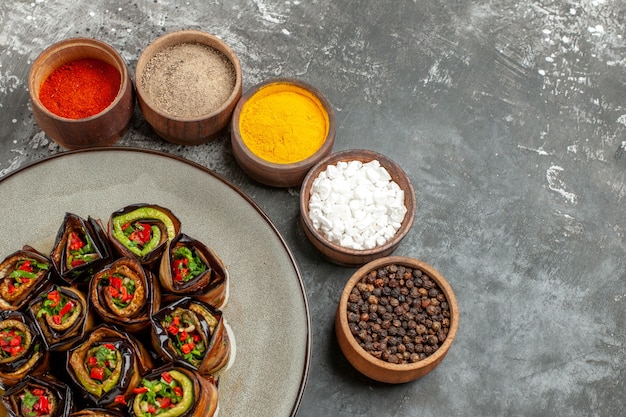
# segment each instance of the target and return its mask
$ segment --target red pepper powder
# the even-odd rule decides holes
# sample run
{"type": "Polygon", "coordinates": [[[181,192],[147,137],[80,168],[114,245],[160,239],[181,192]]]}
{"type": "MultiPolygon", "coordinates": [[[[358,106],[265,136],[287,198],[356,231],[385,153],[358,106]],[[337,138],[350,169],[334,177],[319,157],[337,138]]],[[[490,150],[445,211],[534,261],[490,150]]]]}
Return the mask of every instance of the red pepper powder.
{"type": "Polygon", "coordinates": [[[59,116],[71,119],[79,119],[92,116],[100,112],[110,105],[118,94],[121,83],[121,75],[115,67],[103,61],[92,58],[85,58],[70,62],[59,67],[50,74],[42,84],[39,93],[39,99],[48,110],[59,116]]]}

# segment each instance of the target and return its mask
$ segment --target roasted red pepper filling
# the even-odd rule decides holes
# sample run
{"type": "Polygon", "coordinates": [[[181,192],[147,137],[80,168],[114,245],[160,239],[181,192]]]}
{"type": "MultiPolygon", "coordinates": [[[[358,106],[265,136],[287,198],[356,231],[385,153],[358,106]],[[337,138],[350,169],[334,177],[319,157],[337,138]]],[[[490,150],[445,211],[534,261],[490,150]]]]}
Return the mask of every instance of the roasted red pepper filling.
{"type": "Polygon", "coordinates": [[[76,302],[70,299],[56,289],[46,294],[43,295],[44,300],[40,309],[37,315],[38,318],[43,316],[45,312],[51,317],[53,322],[58,325],[62,324],[71,314],[76,306],[76,302]]]}
{"type": "Polygon", "coordinates": [[[25,390],[20,396],[21,406],[21,415],[29,417],[47,416],[51,414],[51,405],[46,391],[38,388],[34,388],[29,390],[25,390]]]}
{"type": "Polygon", "coordinates": [[[0,331],[0,357],[5,358],[14,357],[24,352],[26,348],[24,344],[25,340],[25,335],[23,331],[17,329],[11,328],[7,328],[0,331]]]}
{"type": "Polygon", "coordinates": [[[99,257],[94,248],[90,240],[86,235],[77,233],[76,231],[71,231],[68,236],[66,256],[66,268],[74,268],[89,262],[99,257]]]}
{"type": "Polygon", "coordinates": [[[182,356],[185,360],[194,365],[201,361],[206,351],[206,347],[200,332],[196,327],[193,322],[184,319],[179,316],[171,316],[169,315],[165,317],[163,324],[170,336],[172,343],[178,354],[182,356]]]}
{"type": "Polygon", "coordinates": [[[40,271],[48,269],[48,265],[44,263],[40,263],[33,259],[25,259],[18,261],[14,269],[9,276],[10,279],[7,285],[9,294],[13,294],[20,286],[29,284],[31,280],[35,279],[40,271]]]}
{"type": "Polygon", "coordinates": [[[149,224],[137,221],[133,223],[127,223],[122,226],[123,231],[130,241],[135,242],[140,249],[148,243],[151,239],[151,228],[149,224]]]}
{"type": "Polygon", "coordinates": [[[183,246],[179,246],[173,253],[172,274],[174,282],[181,283],[189,281],[195,278],[204,272],[207,268],[198,255],[196,251],[183,246]]]}
{"type": "Polygon", "coordinates": [[[121,308],[127,307],[133,299],[136,288],[136,284],[134,280],[128,277],[126,277],[120,274],[112,274],[102,279],[101,284],[105,286],[115,305],[121,308]]]}
{"type": "Polygon", "coordinates": [[[143,397],[143,407],[148,415],[153,416],[157,416],[174,407],[183,399],[183,390],[167,371],[161,374],[161,379],[150,381],[146,379],[142,380],[142,385],[133,389],[134,394],[138,394],[150,393],[143,397]]]}
{"type": "Polygon", "coordinates": [[[111,375],[117,364],[117,358],[115,345],[109,344],[103,344],[91,351],[86,360],[86,367],[89,372],[90,378],[96,381],[101,382],[106,379],[111,375]]]}

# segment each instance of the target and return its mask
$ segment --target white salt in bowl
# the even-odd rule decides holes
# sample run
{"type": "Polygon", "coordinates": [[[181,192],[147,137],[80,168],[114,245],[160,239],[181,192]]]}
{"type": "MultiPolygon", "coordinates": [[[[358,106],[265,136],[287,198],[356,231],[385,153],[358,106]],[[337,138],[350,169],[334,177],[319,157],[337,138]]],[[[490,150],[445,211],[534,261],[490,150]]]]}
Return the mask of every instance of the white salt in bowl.
{"type": "MultiPolygon", "coordinates": [[[[385,156],[369,150],[345,150],[327,156],[310,169],[303,181],[300,194],[300,220],[305,234],[314,247],[329,261],[338,265],[350,267],[361,266],[376,259],[392,254],[410,230],[415,217],[416,201],[413,187],[408,177],[399,165],[385,156]],[[374,196],[363,192],[363,187],[356,191],[345,191],[346,183],[335,184],[335,188],[344,189],[340,194],[349,201],[354,200],[352,213],[359,213],[359,227],[363,230],[363,225],[370,224],[366,228],[371,236],[382,233],[382,230],[397,222],[389,219],[385,222],[381,214],[382,208],[396,216],[400,209],[396,200],[401,199],[406,210],[395,232],[391,237],[387,236],[386,241],[371,247],[371,240],[369,246],[361,248],[348,247],[332,237],[353,235],[355,231],[339,233],[340,229],[333,227],[323,229],[316,227],[321,224],[346,227],[350,229],[349,221],[342,220],[338,210],[330,210],[322,213],[325,219],[320,222],[318,197],[320,193],[315,191],[313,182],[331,167],[343,162],[354,165],[352,169],[361,164],[376,165],[376,161],[387,171],[390,181],[394,182],[402,192],[393,191],[394,187],[386,185],[387,188],[374,187],[377,191],[378,210],[371,209],[375,204],[366,200],[374,196]],[[317,196],[310,207],[312,193],[317,196]],[[380,198],[380,195],[396,195],[394,197],[380,198]]],[[[370,166],[370,177],[378,176],[381,171],[370,166]]],[[[351,185],[349,180],[347,188],[355,187],[356,179],[351,185]]],[[[364,168],[358,175],[362,177],[367,174],[364,168]]],[[[365,177],[360,179],[366,183],[365,177]]]]}

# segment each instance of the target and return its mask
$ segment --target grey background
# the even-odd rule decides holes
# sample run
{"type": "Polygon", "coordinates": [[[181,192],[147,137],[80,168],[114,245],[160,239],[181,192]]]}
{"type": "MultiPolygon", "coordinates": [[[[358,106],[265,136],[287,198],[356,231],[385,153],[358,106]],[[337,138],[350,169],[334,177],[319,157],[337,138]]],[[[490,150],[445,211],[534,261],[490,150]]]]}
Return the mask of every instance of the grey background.
{"type": "MultiPolygon", "coordinates": [[[[298,188],[275,189],[256,184],[239,169],[233,158],[227,133],[213,142],[196,147],[172,146],[156,136],[137,111],[130,131],[117,145],[164,150],[209,167],[241,188],[268,214],[288,243],[301,269],[311,309],[312,351],[310,374],[298,416],[625,416],[626,270],[626,85],[626,3],[619,0],[344,1],[203,1],[30,0],[0,3],[0,176],[62,150],[35,125],[28,100],[27,76],[31,61],[49,44],[71,36],[97,37],[117,48],[132,70],[142,49],[160,34],[180,29],[200,29],[221,37],[237,52],[243,68],[244,90],[259,82],[279,76],[300,78],[321,89],[335,108],[337,123],[336,149],[361,148],[375,150],[397,161],[409,175],[419,200],[415,224],[395,254],[419,258],[436,267],[450,281],[459,301],[462,316],[458,335],[446,359],[435,371],[418,381],[398,386],[379,384],[362,377],[344,360],[334,337],[333,319],[340,290],[354,269],[335,266],[322,259],[305,238],[298,222],[298,188]]],[[[0,198],[0,213],[7,208],[0,198]]]]}

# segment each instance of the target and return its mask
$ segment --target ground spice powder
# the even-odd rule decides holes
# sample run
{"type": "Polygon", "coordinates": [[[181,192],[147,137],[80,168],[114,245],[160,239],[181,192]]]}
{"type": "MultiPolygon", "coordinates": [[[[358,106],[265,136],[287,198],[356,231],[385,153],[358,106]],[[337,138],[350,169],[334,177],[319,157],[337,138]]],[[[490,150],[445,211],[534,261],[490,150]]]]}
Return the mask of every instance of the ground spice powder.
{"type": "Polygon", "coordinates": [[[241,111],[239,121],[239,128],[242,139],[246,146],[256,155],[270,162],[281,164],[294,163],[305,159],[312,155],[322,146],[329,131],[329,121],[328,114],[321,102],[316,96],[307,90],[296,85],[285,83],[274,83],[263,87],[244,104],[241,111]]]}
{"type": "Polygon", "coordinates": [[[111,104],[119,92],[121,83],[121,74],[115,67],[101,60],[92,58],[83,58],[62,65],[54,70],[43,82],[39,91],[39,100],[51,112],[59,116],[71,119],[79,119],[89,117],[101,112],[111,104]]]}
{"type": "Polygon", "coordinates": [[[221,52],[207,45],[196,43],[181,43],[167,48],[154,55],[148,62],[140,81],[144,90],[156,107],[167,114],[182,118],[191,118],[209,114],[215,111],[228,99],[235,87],[235,70],[229,59],[221,52]]]}

